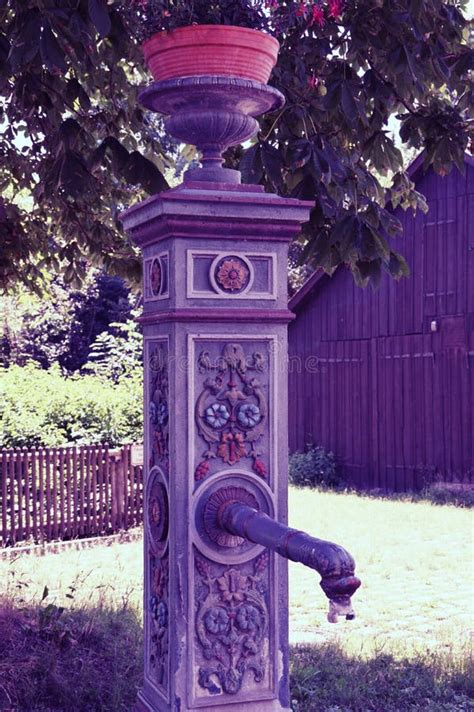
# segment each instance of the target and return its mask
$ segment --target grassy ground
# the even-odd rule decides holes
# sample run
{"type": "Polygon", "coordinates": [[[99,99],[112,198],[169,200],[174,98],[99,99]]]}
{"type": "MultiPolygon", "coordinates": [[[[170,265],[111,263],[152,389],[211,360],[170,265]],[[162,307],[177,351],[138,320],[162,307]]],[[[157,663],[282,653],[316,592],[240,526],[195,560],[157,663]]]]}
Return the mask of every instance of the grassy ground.
{"type": "Polygon", "coordinates": [[[474,618],[473,575],[473,511],[447,506],[434,506],[428,503],[411,503],[315,492],[310,495],[304,490],[292,490],[291,497],[292,524],[322,538],[332,539],[349,549],[357,562],[357,573],[364,583],[353,599],[357,616],[354,621],[332,625],[324,621],[325,600],[315,592],[313,571],[296,564],[290,564],[290,623],[295,641],[311,642],[313,638],[327,639],[340,642],[346,652],[371,654],[382,649],[403,655],[412,649],[463,646],[467,643],[474,618]]]}
{"type": "Polygon", "coordinates": [[[359,655],[349,656],[340,645],[328,643],[316,647],[297,647],[292,650],[291,679],[292,707],[295,712],[364,712],[371,710],[378,712],[403,712],[416,710],[420,712],[459,712],[473,709],[473,670],[468,658],[464,655],[454,656],[445,652],[423,651],[404,659],[385,653],[379,653],[367,659],[359,655]]]}
{"type": "MultiPolygon", "coordinates": [[[[363,586],[354,598],[358,619],[333,626],[325,621],[326,603],[314,573],[297,564],[290,564],[290,626],[292,643],[319,643],[318,647],[295,646],[292,659],[292,704],[297,712],[396,711],[410,710],[449,711],[471,709],[468,662],[469,639],[473,621],[472,512],[463,509],[291,489],[290,494],[290,524],[319,537],[331,539],[347,547],[355,556],[363,586]]],[[[0,709],[12,712],[108,712],[129,710],[140,675],[140,609],[142,569],[140,542],[35,557],[22,555],[13,560],[0,562],[0,578],[5,598],[16,603],[4,606],[0,616],[0,709]]]]}

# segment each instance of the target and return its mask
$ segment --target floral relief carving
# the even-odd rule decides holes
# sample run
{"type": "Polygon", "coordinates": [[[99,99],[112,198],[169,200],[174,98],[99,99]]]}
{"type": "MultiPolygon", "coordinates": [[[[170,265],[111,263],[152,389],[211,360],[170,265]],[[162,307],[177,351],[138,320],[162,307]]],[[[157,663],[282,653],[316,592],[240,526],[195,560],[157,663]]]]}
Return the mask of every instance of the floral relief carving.
{"type": "Polygon", "coordinates": [[[150,273],[150,286],[151,292],[154,296],[158,296],[160,294],[162,286],[162,269],[161,264],[159,258],[155,258],[151,264],[150,273]]]}
{"type": "Polygon", "coordinates": [[[265,573],[268,567],[268,553],[264,552],[254,561],[252,570],[248,573],[232,567],[218,573],[214,572],[210,562],[202,558],[196,558],[196,566],[199,583],[196,599],[197,610],[196,619],[196,635],[204,659],[209,662],[200,666],[198,672],[198,684],[212,694],[237,694],[241,688],[247,672],[256,684],[264,680],[266,665],[265,642],[268,638],[268,625],[269,619],[266,598],[267,586],[265,573]]]}
{"type": "Polygon", "coordinates": [[[149,604],[150,632],[149,636],[150,648],[149,663],[154,675],[156,683],[166,690],[168,689],[168,665],[169,643],[168,598],[168,586],[169,568],[168,555],[161,559],[153,556],[150,559],[150,591],[149,604]]]}
{"type": "Polygon", "coordinates": [[[169,453],[169,426],[168,389],[168,369],[167,344],[160,342],[154,342],[151,346],[149,360],[150,397],[149,402],[150,450],[150,467],[156,464],[167,464],[169,453]]]}
{"type": "Polygon", "coordinates": [[[146,525],[150,546],[156,554],[162,555],[167,547],[169,516],[168,496],[166,488],[161,478],[159,468],[155,467],[150,472],[148,476],[147,497],[146,525]]]}
{"type": "Polygon", "coordinates": [[[220,356],[212,360],[208,351],[202,351],[198,358],[198,369],[201,374],[210,374],[204,381],[202,389],[196,401],[195,414],[199,434],[206,441],[208,448],[203,454],[204,458],[198,465],[195,472],[195,479],[202,479],[209,473],[209,459],[217,457],[230,466],[236,464],[243,458],[252,458],[254,471],[262,477],[266,477],[267,473],[258,444],[264,432],[268,414],[267,399],[258,375],[266,370],[265,357],[259,352],[255,352],[247,357],[241,345],[230,343],[225,345],[220,356]]]}

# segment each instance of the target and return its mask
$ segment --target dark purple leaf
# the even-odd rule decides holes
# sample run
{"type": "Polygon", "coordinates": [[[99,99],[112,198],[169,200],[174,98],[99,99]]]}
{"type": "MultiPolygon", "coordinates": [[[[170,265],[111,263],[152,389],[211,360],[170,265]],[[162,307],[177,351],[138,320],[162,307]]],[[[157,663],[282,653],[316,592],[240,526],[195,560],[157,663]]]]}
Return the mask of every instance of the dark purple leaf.
{"type": "Polygon", "coordinates": [[[261,152],[263,168],[268,179],[275,189],[280,189],[282,185],[282,178],[283,160],[280,152],[273,146],[267,143],[261,143],[261,152]]]}
{"type": "Polygon", "coordinates": [[[111,20],[105,0],[88,0],[88,8],[89,16],[101,37],[105,37],[110,33],[111,27],[111,20]]]}
{"type": "Polygon", "coordinates": [[[260,143],[258,143],[246,150],[240,162],[239,168],[242,174],[242,178],[245,183],[258,183],[262,180],[263,174],[262,152],[260,143]]]}
{"type": "Polygon", "coordinates": [[[64,53],[59,44],[49,24],[46,21],[43,26],[40,43],[42,60],[52,74],[58,71],[64,72],[63,73],[67,71],[67,66],[65,60],[64,53]]]}

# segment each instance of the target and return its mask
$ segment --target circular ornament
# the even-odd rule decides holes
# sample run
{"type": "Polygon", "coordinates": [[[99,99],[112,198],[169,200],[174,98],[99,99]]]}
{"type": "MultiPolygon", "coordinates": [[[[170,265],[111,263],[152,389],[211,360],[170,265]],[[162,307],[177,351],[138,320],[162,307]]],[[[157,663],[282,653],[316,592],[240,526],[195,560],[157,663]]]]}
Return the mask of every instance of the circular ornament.
{"type": "Polygon", "coordinates": [[[150,288],[153,296],[159,296],[161,291],[162,283],[162,270],[160,260],[157,258],[155,258],[152,263],[150,271],[150,288]]]}
{"type": "Polygon", "coordinates": [[[214,403],[206,409],[205,414],[205,418],[208,424],[215,429],[219,429],[225,426],[228,421],[230,417],[230,413],[224,404],[214,403]]]}
{"type": "Polygon", "coordinates": [[[214,278],[220,290],[226,293],[235,294],[241,293],[250,285],[251,273],[248,265],[241,257],[235,256],[225,256],[218,261],[214,268],[214,278]]]}
{"type": "Polygon", "coordinates": [[[273,517],[274,513],[272,492],[268,485],[253,473],[245,471],[226,470],[211,476],[202,483],[197,490],[193,510],[193,517],[195,525],[195,544],[201,553],[212,560],[227,565],[240,564],[264,552],[264,547],[235,535],[223,529],[221,525],[221,515],[229,503],[241,503],[273,517]]]}
{"type": "Polygon", "coordinates": [[[253,428],[259,423],[261,419],[261,415],[259,407],[254,403],[246,403],[239,407],[237,415],[237,419],[240,425],[245,428],[253,428]]]}
{"type": "Polygon", "coordinates": [[[204,620],[204,624],[208,632],[215,634],[221,634],[226,632],[229,628],[230,619],[227,610],[221,606],[216,606],[209,609],[205,615],[204,620]]]}
{"type": "Polygon", "coordinates": [[[260,507],[256,497],[250,492],[242,487],[230,486],[225,486],[220,488],[209,496],[205,505],[203,517],[205,529],[209,538],[220,546],[230,548],[237,547],[245,543],[244,539],[229,532],[222,528],[220,522],[220,515],[227,505],[231,503],[240,503],[256,509],[258,511],[260,507]]]}
{"type": "Polygon", "coordinates": [[[169,517],[168,496],[166,487],[162,477],[161,471],[157,468],[153,468],[150,473],[150,477],[147,498],[147,528],[150,540],[151,547],[157,555],[161,557],[165,551],[167,543],[169,523],[169,517]]]}
{"type": "Polygon", "coordinates": [[[247,604],[243,604],[237,609],[236,618],[236,622],[241,631],[247,633],[263,627],[263,622],[261,613],[255,605],[247,604]]]}

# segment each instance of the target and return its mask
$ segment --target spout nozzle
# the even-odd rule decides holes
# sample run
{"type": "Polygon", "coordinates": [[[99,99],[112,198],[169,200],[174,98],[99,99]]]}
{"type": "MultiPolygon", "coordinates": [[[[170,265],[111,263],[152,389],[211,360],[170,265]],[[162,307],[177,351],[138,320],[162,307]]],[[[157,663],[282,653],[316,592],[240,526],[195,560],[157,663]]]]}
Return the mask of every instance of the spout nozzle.
{"type": "Polygon", "coordinates": [[[357,577],[353,576],[343,577],[344,578],[332,577],[323,578],[320,584],[329,600],[329,609],[327,617],[328,621],[332,623],[337,623],[340,616],[344,616],[346,620],[355,620],[355,613],[352,606],[351,597],[359,587],[361,583],[357,577]]]}
{"type": "Polygon", "coordinates": [[[327,619],[330,623],[337,623],[340,616],[344,616],[346,620],[352,620],[356,618],[352,605],[350,597],[340,597],[337,599],[330,599],[329,604],[329,609],[327,619]]]}

